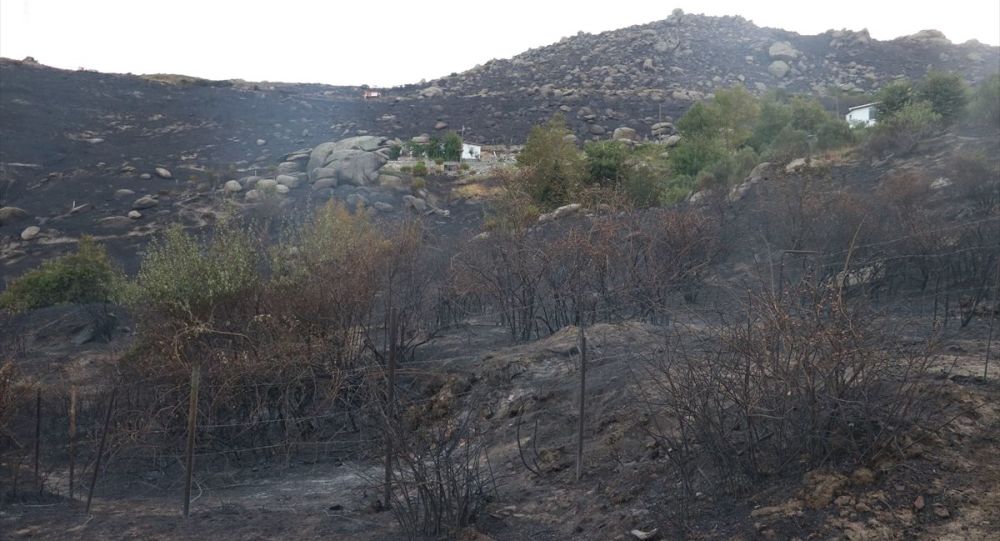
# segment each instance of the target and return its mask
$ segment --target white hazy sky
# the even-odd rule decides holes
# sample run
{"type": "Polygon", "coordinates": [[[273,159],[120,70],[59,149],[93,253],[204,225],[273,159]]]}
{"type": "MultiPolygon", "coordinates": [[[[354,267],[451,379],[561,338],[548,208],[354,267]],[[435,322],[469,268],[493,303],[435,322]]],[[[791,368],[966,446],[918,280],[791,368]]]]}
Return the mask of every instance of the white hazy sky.
{"type": "Polygon", "coordinates": [[[666,18],[676,6],[690,13],[741,15],[761,26],[776,27],[814,35],[831,28],[868,29],[875,39],[887,40],[928,28],[941,29],[954,43],[974,39],[994,45],[1000,44],[1000,0],[866,1],[849,0],[811,1],[677,0],[673,2],[632,0],[594,1],[501,0],[489,2],[436,0],[312,0],[0,0],[0,56],[19,59],[31,55],[44,64],[71,69],[82,67],[108,72],[179,73],[210,78],[389,86],[436,78],[496,58],[510,57],[526,49],[546,45],[581,30],[593,33],[666,18]]]}

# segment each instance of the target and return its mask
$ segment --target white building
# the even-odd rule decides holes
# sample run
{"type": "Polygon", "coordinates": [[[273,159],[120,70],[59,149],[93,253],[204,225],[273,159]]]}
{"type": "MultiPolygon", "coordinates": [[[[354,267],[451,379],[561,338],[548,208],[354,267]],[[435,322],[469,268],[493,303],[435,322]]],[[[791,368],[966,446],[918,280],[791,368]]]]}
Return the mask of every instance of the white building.
{"type": "Polygon", "coordinates": [[[463,143],[462,147],[462,151],[461,160],[480,160],[481,156],[481,145],[474,145],[463,143]]]}
{"type": "Polygon", "coordinates": [[[846,120],[851,127],[872,126],[876,123],[876,107],[877,103],[870,103],[849,108],[848,112],[846,116],[846,120]]]}

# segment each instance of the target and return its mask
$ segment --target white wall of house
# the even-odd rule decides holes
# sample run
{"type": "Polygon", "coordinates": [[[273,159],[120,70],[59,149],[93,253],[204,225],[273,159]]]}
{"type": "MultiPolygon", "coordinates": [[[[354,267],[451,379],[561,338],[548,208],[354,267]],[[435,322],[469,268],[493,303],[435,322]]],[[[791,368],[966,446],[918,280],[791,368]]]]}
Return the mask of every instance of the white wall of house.
{"type": "Polygon", "coordinates": [[[463,143],[462,153],[461,160],[479,160],[481,157],[481,146],[468,144],[463,143]]]}
{"type": "Polygon", "coordinates": [[[861,126],[871,126],[876,123],[875,114],[875,109],[874,105],[867,105],[849,111],[846,116],[846,120],[852,127],[861,126]]]}

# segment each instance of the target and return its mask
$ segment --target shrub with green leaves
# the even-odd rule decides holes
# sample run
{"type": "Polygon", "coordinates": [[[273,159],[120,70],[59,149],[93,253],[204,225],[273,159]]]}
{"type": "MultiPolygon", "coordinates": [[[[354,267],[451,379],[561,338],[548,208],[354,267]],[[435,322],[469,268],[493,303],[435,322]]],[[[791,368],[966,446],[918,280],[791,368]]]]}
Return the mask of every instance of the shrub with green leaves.
{"type": "Polygon", "coordinates": [[[889,84],[885,86],[877,93],[876,98],[877,102],[876,111],[878,118],[885,120],[898,113],[913,100],[913,93],[912,84],[904,80],[900,80],[889,84]]]}
{"type": "Polygon", "coordinates": [[[627,175],[627,161],[632,153],[626,144],[620,141],[601,141],[599,142],[588,142],[585,146],[586,165],[588,178],[590,183],[608,187],[615,187],[627,175]]]}
{"type": "Polygon", "coordinates": [[[1000,130],[1000,74],[995,74],[979,84],[975,89],[969,109],[971,123],[977,125],[1000,130]]]}
{"type": "Polygon", "coordinates": [[[962,78],[957,74],[933,71],[922,80],[916,88],[915,99],[929,103],[933,112],[939,115],[945,124],[951,124],[963,116],[969,101],[967,86],[962,78]]]}
{"type": "Polygon", "coordinates": [[[929,102],[917,101],[909,104],[896,114],[879,122],[873,129],[871,137],[868,142],[868,150],[879,155],[890,153],[906,154],[912,151],[921,140],[930,137],[940,131],[942,124],[942,116],[934,111],[932,106],[929,102]]]}
{"type": "Polygon", "coordinates": [[[167,230],[164,236],[151,242],[147,249],[136,277],[121,288],[121,297],[125,303],[141,311],[150,310],[180,321],[196,322],[209,320],[218,306],[246,295],[260,283],[258,252],[249,235],[232,224],[223,223],[218,225],[210,237],[200,237],[187,233],[181,226],[176,225],[167,230]]]}
{"type": "Polygon", "coordinates": [[[0,307],[16,312],[65,303],[105,302],[109,299],[118,276],[104,248],[89,237],[83,237],[80,241],[77,252],[46,261],[38,268],[28,272],[11,282],[6,290],[0,296],[0,307]]]}
{"type": "Polygon", "coordinates": [[[419,177],[425,177],[428,173],[428,169],[426,163],[422,161],[418,161],[414,165],[411,170],[413,175],[419,177]]]}
{"type": "Polygon", "coordinates": [[[725,157],[727,153],[727,149],[719,139],[703,137],[685,137],[671,153],[670,157],[673,174],[695,177],[701,170],[725,157]]]}
{"type": "Polygon", "coordinates": [[[522,189],[543,208],[549,209],[568,203],[582,179],[585,172],[585,163],[574,143],[566,137],[571,134],[562,115],[556,115],[547,123],[533,127],[523,149],[517,159],[518,163],[524,170],[524,174],[519,177],[522,189]]]}

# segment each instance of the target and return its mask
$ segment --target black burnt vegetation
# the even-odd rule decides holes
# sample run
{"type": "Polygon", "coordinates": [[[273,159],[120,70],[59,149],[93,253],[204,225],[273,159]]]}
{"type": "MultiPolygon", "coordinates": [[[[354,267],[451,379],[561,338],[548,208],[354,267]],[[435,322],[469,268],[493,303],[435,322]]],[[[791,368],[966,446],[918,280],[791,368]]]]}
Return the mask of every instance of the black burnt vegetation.
{"type": "MultiPolygon", "coordinates": [[[[996,77],[970,91],[958,77],[934,72],[918,83],[896,83],[881,90],[879,123],[871,129],[852,129],[815,99],[775,92],[757,98],[742,88],[721,90],[677,120],[680,137],[668,144],[633,141],[592,141],[580,146],[559,115],[532,129],[514,167],[499,174],[503,189],[488,210],[484,233],[462,240],[441,238],[418,217],[386,220],[361,204],[351,208],[334,201],[277,232],[266,224],[235,217],[198,234],[176,225],[146,248],[137,272],[124,278],[95,240],[82,240],[77,253],[55,259],[11,283],[0,298],[3,308],[19,312],[62,303],[113,302],[127,307],[135,321],[135,341],[113,368],[119,404],[112,444],[117,460],[166,470],[184,450],[192,373],[199,374],[196,427],[199,453],[236,463],[347,452],[389,464],[387,506],[407,534],[450,535],[479,522],[501,495],[489,450],[513,442],[484,408],[455,399],[442,406],[420,392],[420,349],[443,331],[472,320],[500,327],[511,344],[543,339],[571,326],[640,322],[654,328],[658,340],[629,350],[629,391],[643,430],[656,441],[669,482],[660,488],[683,501],[743,494],[820,467],[852,470],[904,452],[950,414],[929,375],[949,313],[939,316],[938,305],[952,298],[960,328],[993,316],[1000,249],[1000,172],[995,161],[971,150],[948,155],[948,192],[920,169],[889,170],[861,187],[835,175],[832,160],[859,155],[867,171],[872,160],[915,153],[928,138],[965,125],[997,128],[996,77]],[[906,332],[898,314],[925,313],[932,302],[934,314],[906,332]],[[769,178],[747,187],[752,170],[769,178]],[[784,166],[801,157],[800,169],[784,166]]],[[[0,436],[10,439],[19,390],[12,363],[0,366],[0,436]]],[[[451,133],[397,150],[432,160],[455,160],[461,153],[462,139],[451,133]]],[[[682,535],[692,511],[685,505],[665,511],[682,535]]],[[[428,175],[423,160],[412,169],[414,177],[428,175]]]]}

